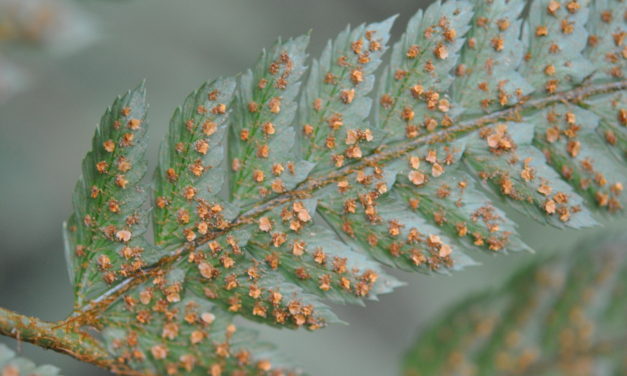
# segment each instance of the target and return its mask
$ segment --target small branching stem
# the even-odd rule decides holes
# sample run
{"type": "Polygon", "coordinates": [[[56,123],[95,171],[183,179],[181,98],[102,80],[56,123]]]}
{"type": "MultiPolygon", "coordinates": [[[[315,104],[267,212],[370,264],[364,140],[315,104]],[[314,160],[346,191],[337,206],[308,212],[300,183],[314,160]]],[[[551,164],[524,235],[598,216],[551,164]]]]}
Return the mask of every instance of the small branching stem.
{"type": "Polygon", "coordinates": [[[45,349],[49,349],[72,357],[78,360],[101,367],[122,375],[146,375],[131,370],[117,362],[101,344],[90,334],[80,328],[65,321],[57,322],[48,322],[32,317],[27,316],[0,307],[0,335],[8,336],[17,340],[30,343],[45,349]]]}

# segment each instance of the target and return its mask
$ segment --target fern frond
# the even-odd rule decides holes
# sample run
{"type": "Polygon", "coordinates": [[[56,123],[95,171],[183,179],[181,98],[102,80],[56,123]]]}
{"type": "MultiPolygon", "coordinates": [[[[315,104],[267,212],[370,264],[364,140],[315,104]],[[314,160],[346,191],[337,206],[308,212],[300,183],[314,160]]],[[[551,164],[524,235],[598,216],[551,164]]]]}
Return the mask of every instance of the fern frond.
{"type": "Polygon", "coordinates": [[[404,375],[459,375],[471,373],[478,375],[510,375],[514,374],[557,375],[623,374],[627,369],[624,348],[627,338],[624,314],[627,307],[623,297],[627,280],[627,260],[624,251],[627,240],[623,237],[594,243],[590,242],[581,246],[574,252],[543,260],[523,268],[501,288],[465,300],[422,331],[418,340],[405,357],[404,375]]]}
{"type": "MultiPolygon", "coordinates": [[[[504,211],[511,207],[552,226],[578,228],[594,225],[600,213],[618,213],[624,205],[625,153],[624,64],[625,2],[599,3],[590,9],[583,2],[536,0],[531,6],[532,19],[520,21],[523,1],[456,1],[437,2],[414,16],[401,40],[395,44],[376,98],[369,97],[394,19],[343,31],[313,64],[304,90],[299,90],[307,65],[307,36],[277,42],[241,79],[223,78],[206,84],[191,94],[175,112],[162,148],[155,178],[154,216],[155,246],[141,238],[149,213],[140,180],[144,170],[144,96],[142,87],[117,100],[102,120],[75,194],[75,213],[67,225],[68,252],[77,296],[76,320],[98,317],[99,327],[112,332],[111,351],[151,373],[172,367],[182,373],[182,354],[184,336],[163,335],[165,326],[188,330],[211,330],[202,323],[180,321],[187,304],[241,316],[278,327],[318,329],[338,320],[323,300],[358,303],[400,285],[379,264],[425,272],[446,272],[474,264],[472,252],[504,253],[529,249],[504,211]],[[124,355],[146,348],[141,343],[165,347],[169,351],[132,358],[124,355]],[[586,27],[594,33],[614,29],[614,34],[588,38],[586,27]],[[147,291],[158,297],[143,303],[141,293],[147,291]],[[614,64],[610,71],[598,55],[604,55],[614,64]],[[178,291],[176,301],[167,298],[171,288],[178,291]],[[138,340],[128,348],[128,338],[136,332],[138,340]]],[[[200,362],[194,372],[207,372],[213,363],[230,370],[234,365],[231,352],[217,363],[200,362]]],[[[219,351],[209,342],[193,351],[219,351]]]]}
{"type": "Polygon", "coordinates": [[[28,375],[31,376],[60,376],[58,368],[49,365],[37,366],[31,361],[25,358],[16,356],[15,352],[11,350],[3,344],[0,344],[0,374],[10,376],[28,375]]]}

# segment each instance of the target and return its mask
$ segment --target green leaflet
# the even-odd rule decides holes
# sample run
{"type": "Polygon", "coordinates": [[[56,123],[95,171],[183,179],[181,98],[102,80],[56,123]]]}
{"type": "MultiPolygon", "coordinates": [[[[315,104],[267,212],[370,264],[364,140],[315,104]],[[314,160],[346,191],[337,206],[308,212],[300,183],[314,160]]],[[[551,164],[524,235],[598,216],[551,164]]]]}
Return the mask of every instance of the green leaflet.
{"type": "MultiPolygon", "coordinates": [[[[395,185],[398,173],[411,174],[399,163],[395,163],[385,169],[376,168],[366,168],[320,191],[320,213],[324,219],[341,233],[343,238],[348,244],[369,254],[375,259],[385,264],[408,270],[416,269],[425,271],[436,270],[446,267],[455,269],[474,264],[464,253],[451,254],[451,240],[438,229],[428,223],[424,218],[412,211],[412,200],[402,197],[403,192],[411,194],[411,188],[405,190],[396,188],[400,185],[406,187],[410,185],[402,179],[395,185]]],[[[441,150],[441,157],[443,161],[446,154],[453,153],[452,149],[441,150]]],[[[416,152],[414,158],[421,153],[416,152]]]]}
{"type": "Polygon", "coordinates": [[[3,344],[0,344],[0,375],[15,375],[44,376],[60,376],[58,368],[49,365],[37,366],[30,360],[20,357],[16,357],[16,353],[3,344]]]}
{"type": "Polygon", "coordinates": [[[535,129],[530,123],[503,123],[491,128],[487,128],[479,134],[472,136],[465,154],[465,162],[479,179],[487,184],[496,193],[508,200],[509,205],[540,221],[545,221],[556,226],[587,227],[597,224],[584,204],[583,198],[576,194],[571,186],[561,179],[556,171],[546,164],[545,157],[532,143],[535,129]]]}
{"type": "Polygon", "coordinates": [[[317,211],[317,200],[310,199],[294,202],[274,210],[267,216],[260,217],[257,224],[244,229],[253,235],[246,246],[257,260],[264,260],[268,267],[282,273],[286,279],[308,291],[335,300],[357,303],[361,302],[360,298],[365,297],[375,298],[377,293],[384,293],[390,291],[399,284],[394,278],[385,275],[377,264],[343,244],[323,223],[316,224],[311,215],[317,211]]]}
{"type": "Polygon", "coordinates": [[[526,2],[521,0],[498,0],[492,1],[474,0],[474,16],[470,23],[472,27],[466,36],[467,41],[461,53],[459,63],[455,69],[456,77],[451,88],[453,101],[464,108],[465,113],[476,113],[493,111],[518,102],[522,96],[528,95],[533,89],[516,69],[520,65],[524,53],[523,44],[519,37],[522,22],[519,18],[526,2]]]}
{"type": "Polygon", "coordinates": [[[107,109],[93,138],[92,148],[83,161],[81,178],[77,184],[73,195],[74,213],[65,225],[66,253],[72,270],[70,274],[75,288],[75,300],[77,307],[107,290],[113,284],[157,260],[160,255],[142,238],[148,223],[147,211],[142,208],[147,198],[146,188],[140,182],[146,171],[147,162],[145,158],[146,140],[146,115],[145,90],[142,84],[136,89],[116,99],[112,106],[107,109]]]}
{"type": "Polygon", "coordinates": [[[412,209],[418,212],[431,223],[437,225],[449,238],[453,238],[461,250],[469,250],[475,247],[486,250],[497,252],[528,250],[528,246],[524,244],[517,233],[516,224],[509,219],[506,214],[495,206],[485,192],[479,189],[470,175],[463,171],[465,167],[461,164],[449,167],[450,171],[437,178],[430,184],[423,184],[416,186],[408,180],[403,183],[399,183],[397,188],[403,199],[407,201],[412,209]]]}
{"type": "Polygon", "coordinates": [[[373,100],[368,96],[375,84],[375,73],[381,62],[382,55],[386,52],[389,35],[395,16],[383,22],[367,25],[361,25],[353,30],[348,27],[334,40],[328,42],[319,60],[314,60],[306,86],[301,97],[299,126],[296,130],[302,132],[301,142],[302,154],[306,160],[317,163],[316,170],[324,170],[343,166],[346,162],[360,157],[375,146],[375,142],[381,138],[368,123],[373,100]]]}
{"type": "Polygon", "coordinates": [[[572,186],[593,205],[606,209],[611,212],[620,210],[625,204],[622,194],[622,181],[621,176],[627,175],[627,171],[610,155],[597,133],[599,118],[591,112],[578,107],[557,104],[535,114],[527,120],[536,124],[536,135],[534,142],[543,152],[547,159],[560,174],[572,186]]]}
{"type": "Polygon", "coordinates": [[[390,65],[386,69],[381,81],[379,92],[379,105],[375,114],[375,125],[386,133],[388,141],[416,137],[421,134],[423,126],[428,132],[440,127],[450,126],[452,122],[451,116],[458,112],[445,94],[454,80],[450,72],[456,64],[464,41],[464,36],[469,29],[469,22],[473,14],[471,4],[465,1],[448,1],[444,3],[437,1],[426,9],[424,13],[420,10],[409,22],[406,32],[393,48],[390,65]]]}
{"type": "Polygon", "coordinates": [[[477,375],[508,375],[520,373],[537,375],[622,374],[627,370],[624,355],[624,342],[627,337],[627,328],[624,321],[625,303],[623,298],[627,279],[627,259],[623,251],[627,240],[623,238],[600,239],[601,244],[589,242],[571,253],[539,261],[522,269],[503,287],[479,294],[462,302],[441,318],[423,330],[418,340],[405,357],[404,375],[460,375],[470,373],[477,375]]]}
{"type": "Polygon", "coordinates": [[[155,178],[155,208],[153,218],[155,233],[155,240],[158,245],[170,245],[192,240],[197,230],[200,236],[206,234],[209,230],[221,225],[200,214],[196,207],[200,202],[209,207],[218,200],[217,194],[221,192],[227,170],[223,161],[226,157],[224,144],[228,125],[227,121],[231,111],[229,107],[233,99],[236,84],[234,79],[226,78],[206,84],[188,96],[183,105],[176,110],[172,118],[167,138],[161,145],[159,165],[155,178]]]}
{"type": "Polygon", "coordinates": [[[627,3],[623,0],[595,0],[590,5],[590,13],[589,20],[586,27],[589,33],[587,46],[585,55],[598,69],[593,76],[596,78],[602,78],[623,77],[622,73],[627,63],[625,56],[626,52],[624,46],[623,39],[625,36],[625,20],[624,16],[627,11],[627,3]]]}
{"type": "Polygon", "coordinates": [[[269,52],[263,52],[254,69],[247,72],[242,76],[239,89],[234,106],[234,119],[230,126],[229,157],[233,173],[230,182],[230,197],[238,202],[239,207],[252,203],[260,197],[265,197],[291,189],[306,178],[313,165],[309,162],[294,159],[295,131],[291,126],[297,111],[296,99],[300,88],[300,79],[305,71],[306,47],[309,41],[309,36],[302,36],[283,43],[279,40],[269,52]]]}
{"type": "Polygon", "coordinates": [[[584,57],[582,52],[586,45],[588,34],[585,27],[588,18],[589,10],[583,3],[574,1],[537,0],[532,3],[527,21],[524,27],[522,39],[528,49],[519,73],[537,90],[551,94],[572,87],[580,82],[596,68],[584,57]]]}
{"type": "Polygon", "coordinates": [[[238,230],[227,236],[209,243],[204,251],[200,250],[193,252],[181,266],[186,272],[186,284],[195,294],[213,300],[225,309],[254,321],[259,321],[270,325],[293,328],[306,327],[313,330],[331,323],[341,322],[330,309],[302,286],[293,283],[289,278],[275,271],[273,260],[264,259],[257,248],[249,244],[251,233],[245,230],[238,230]]]}

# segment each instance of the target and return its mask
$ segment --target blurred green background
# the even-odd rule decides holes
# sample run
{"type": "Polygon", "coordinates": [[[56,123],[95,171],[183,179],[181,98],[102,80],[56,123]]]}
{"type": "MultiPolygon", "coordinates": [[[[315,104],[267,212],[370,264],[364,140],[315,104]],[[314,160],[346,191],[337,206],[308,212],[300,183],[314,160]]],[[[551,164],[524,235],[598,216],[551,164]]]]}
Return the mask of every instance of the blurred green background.
{"type": "MultiPolygon", "coordinates": [[[[146,79],[150,104],[151,154],[154,163],[158,142],[164,135],[170,114],[189,92],[206,80],[222,75],[235,75],[252,65],[262,47],[269,47],[277,36],[294,36],[313,30],[310,54],[319,55],[324,43],[350,23],[354,25],[384,19],[394,14],[401,14],[394,31],[397,37],[407,19],[429,0],[160,0],[80,1],[80,6],[92,16],[98,30],[96,42],[67,57],[21,54],[19,62],[30,69],[36,79],[29,88],[0,105],[0,306],[49,320],[60,320],[68,314],[72,300],[63,254],[60,223],[70,214],[71,192],[80,171],[80,161],[90,145],[91,136],[102,112],[115,96],[146,79]]],[[[258,326],[263,339],[276,343],[281,351],[313,375],[398,375],[400,360],[419,328],[458,298],[469,292],[500,284],[517,264],[529,262],[535,255],[522,254],[509,257],[475,255],[485,264],[451,276],[429,276],[393,272],[408,285],[364,307],[336,306],[339,316],[351,325],[334,326],[315,333],[271,329],[258,326]]],[[[592,231],[557,231],[512,214],[523,224],[521,230],[528,243],[543,252],[565,251],[592,231]]],[[[107,373],[64,356],[0,337],[0,342],[8,344],[39,363],[50,363],[59,366],[65,375],[103,375],[107,373]]],[[[626,221],[609,222],[613,228],[625,228],[626,221]]]]}

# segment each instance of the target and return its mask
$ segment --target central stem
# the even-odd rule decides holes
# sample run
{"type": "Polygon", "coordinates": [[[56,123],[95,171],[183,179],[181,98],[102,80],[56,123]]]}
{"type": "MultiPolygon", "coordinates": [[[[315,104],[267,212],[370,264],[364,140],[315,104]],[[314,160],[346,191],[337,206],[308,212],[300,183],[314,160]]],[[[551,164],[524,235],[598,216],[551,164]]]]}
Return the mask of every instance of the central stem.
{"type": "Polygon", "coordinates": [[[70,356],[84,362],[90,363],[102,368],[108,369],[116,373],[126,375],[141,375],[139,373],[128,370],[126,366],[118,364],[103,346],[94,337],[75,326],[71,325],[64,321],[58,322],[47,322],[2,308],[0,308],[0,335],[11,337],[17,340],[26,342],[70,356]]]}

